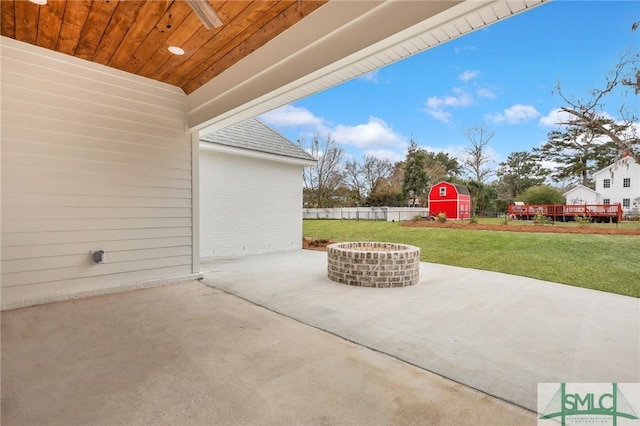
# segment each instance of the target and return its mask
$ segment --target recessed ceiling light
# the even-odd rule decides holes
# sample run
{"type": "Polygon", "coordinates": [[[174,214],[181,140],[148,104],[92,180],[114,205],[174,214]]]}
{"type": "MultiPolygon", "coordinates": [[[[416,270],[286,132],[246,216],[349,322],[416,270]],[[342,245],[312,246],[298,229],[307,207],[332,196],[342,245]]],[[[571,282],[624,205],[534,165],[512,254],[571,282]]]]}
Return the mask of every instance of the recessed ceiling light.
{"type": "Polygon", "coordinates": [[[45,5],[47,4],[47,0],[29,0],[29,1],[38,5],[45,5]]]}
{"type": "Polygon", "coordinates": [[[172,54],[179,55],[184,55],[185,51],[181,48],[176,46],[169,46],[168,49],[172,54]]]}

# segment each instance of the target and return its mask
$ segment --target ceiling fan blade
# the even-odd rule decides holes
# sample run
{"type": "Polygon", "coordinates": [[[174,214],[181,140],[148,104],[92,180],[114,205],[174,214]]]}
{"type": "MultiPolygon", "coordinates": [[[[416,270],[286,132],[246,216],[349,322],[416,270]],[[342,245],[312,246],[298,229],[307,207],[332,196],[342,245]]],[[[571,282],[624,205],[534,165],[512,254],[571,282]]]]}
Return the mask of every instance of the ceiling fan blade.
{"type": "Polygon", "coordinates": [[[219,27],[223,25],[223,23],[218,16],[211,5],[207,0],[186,0],[191,7],[202,22],[205,28],[210,29],[219,27]]]}

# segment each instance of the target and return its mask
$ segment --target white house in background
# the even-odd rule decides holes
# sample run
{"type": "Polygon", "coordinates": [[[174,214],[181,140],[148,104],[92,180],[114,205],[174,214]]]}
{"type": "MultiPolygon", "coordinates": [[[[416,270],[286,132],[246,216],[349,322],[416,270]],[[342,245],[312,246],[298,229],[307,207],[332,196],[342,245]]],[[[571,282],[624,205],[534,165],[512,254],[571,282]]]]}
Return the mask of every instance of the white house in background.
{"type": "Polygon", "coordinates": [[[640,165],[631,156],[626,156],[620,160],[594,173],[595,190],[579,185],[563,194],[566,198],[567,204],[621,204],[625,214],[637,212],[640,207],[640,165]]]}
{"type": "Polygon", "coordinates": [[[302,172],[304,167],[314,165],[315,161],[309,154],[257,119],[252,118],[200,137],[200,258],[242,255],[297,249],[302,247],[302,172]]]}
{"type": "Polygon", "coordinates": [[[595,173],[594,172],[595,189],[602,204],[621,204],[624,212],[628,214],[635,209],[636,212],[640,206],[640,165],[631,156],[625,156],[624,158],[595,173]]]}
{"type": "Polygon", "coordinates": [[[597,204],[600,204],[598,197],[598,195],[596,191],[581,184],[580,184],[568,191],[563,194],[566,198],[566,203],[570,205],[597,204]]]}

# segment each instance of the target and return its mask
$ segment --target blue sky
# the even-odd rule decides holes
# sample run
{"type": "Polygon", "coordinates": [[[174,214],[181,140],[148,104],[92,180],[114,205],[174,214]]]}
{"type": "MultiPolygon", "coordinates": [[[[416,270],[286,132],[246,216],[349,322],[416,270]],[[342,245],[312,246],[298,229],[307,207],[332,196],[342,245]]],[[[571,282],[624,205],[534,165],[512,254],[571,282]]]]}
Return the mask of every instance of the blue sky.
{"type": "MultiPolygon", "coordinates": [[[[640,1],[583,1],[555,0],[335,87],[262,115],[261,119],[291,140],[329,134],[344,147],[348,155],[359,158],[364,154],[395,160],[403,159],[411,137],[430,151],[443,151],[460,157],[464,146],[470,144],[464,132],[472,127],[483,127],[496,133],[490,144],[496,165],[514,151],[528,151],[546,142],[548,132],[557,128],[557,109],[564,104],[559,96],[552,92],[559,81],[565,94],[578,97],[604,82],[604,76],[619,59],[622,53],[630,49],[639,50],[640,31],[631,32],[631,23],[640,19],[640,1]]],[[[620,99],[613,96],[606,106],[606,113],[615,118],[620,99]]]]}

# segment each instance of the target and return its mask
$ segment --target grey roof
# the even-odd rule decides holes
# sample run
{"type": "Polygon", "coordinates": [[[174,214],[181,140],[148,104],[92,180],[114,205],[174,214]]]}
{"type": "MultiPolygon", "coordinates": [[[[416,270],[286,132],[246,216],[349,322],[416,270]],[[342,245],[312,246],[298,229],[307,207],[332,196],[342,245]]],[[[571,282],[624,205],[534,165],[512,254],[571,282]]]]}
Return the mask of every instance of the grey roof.
{"type": "Polygon", "coordinates": [[[312,156],[266,125],[257,119],[251,118],[211,133],[201,137],[199,141],[218,144],[233,147],[299,159],[308,160],[315,160],[312,156]]]}
{"type": "Polygon", "coordinates": [[[452,184],[455,186],[458,192],[458,194],[469,195],[470,195],[470,193],[467,187],[459,184],[454,184],[456,183],[452,184]]]}

